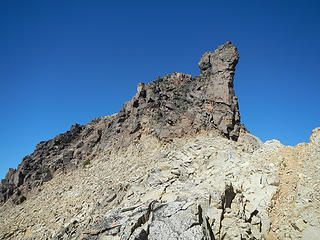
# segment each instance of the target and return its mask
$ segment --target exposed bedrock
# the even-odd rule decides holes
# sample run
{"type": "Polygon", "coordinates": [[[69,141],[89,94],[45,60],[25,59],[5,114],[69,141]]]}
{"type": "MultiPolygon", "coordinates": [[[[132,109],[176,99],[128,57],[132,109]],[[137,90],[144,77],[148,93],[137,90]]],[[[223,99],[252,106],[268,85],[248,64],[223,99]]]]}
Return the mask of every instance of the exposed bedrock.
{"type": "Polygon", "coordinates": [[[85,161],[89,161],[98,155],[120,150],[139,140],[142,134],[155,136],[162,141],[169,141],[173,138],[195,134],[204,131],[215,129],[217,134],[233,140],[238,139],[241,126],[237,99],[234,92],[233,85],[235,70],[239,57],[236,47],[228,42],[211,52],[206,52],[199,61],[200,75],[194,77],[180,73],[169,74],[147,84],[139,83],[136,95],[129,102],[125,103],[119,113],[106,117],[100,117],[83,126],[76,124],[71,127],[70,131],[59,135],[48,141],[40,142],[33,153],[25,157],[16,169],[10,169],[5,178],[0,183],[0,204],[11,198],[17,205],[26,199],[29,190],[53,178],[58,172],[67,171],[83,165],[85,161]]]}

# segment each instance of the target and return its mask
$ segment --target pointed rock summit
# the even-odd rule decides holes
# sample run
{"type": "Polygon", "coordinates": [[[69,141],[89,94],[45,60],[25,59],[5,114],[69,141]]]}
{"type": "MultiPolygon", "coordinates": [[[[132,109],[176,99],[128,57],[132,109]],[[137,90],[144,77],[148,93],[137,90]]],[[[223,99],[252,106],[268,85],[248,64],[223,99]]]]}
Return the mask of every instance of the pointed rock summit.
{"type": "Polygon", "coordinates": [[[209,103],[216,106],[214,121],[219,130],[223,132],[228,137],[229,137],[236,141],[239,135],[240,122],[240,118],[237,98],[234,92],[233,85],[235,69],[239,59],[239,55],[236,47],[231,44],[231,42],[227,42],[213,52],[206,52],[202,57],[199,63],[200,71],[200,76],[208,81],[204,95],[209,103]]]}
{"type": "MultiPolygon", "coordinates": [[[[228,42],[213,52],[208,52],[203,55],[199,63],[200,71],[200,76],[192,77],[188,75],[180,73],[174,73],[158,79],[147,84],[139,84],[137,93],[130,102],[126,103],[118,115],[121,119],[121,125],[118,125],[119,131],[124,133],[130,128],[129,134],[137,133],[137,135],[143,133],[156,135],[160,140],[166,140],[186,134],[194,134],[202,130],[216,129],[225,136],[234,140],[238,139],[240,128],[240,118],[237,99],[233,89],[233,79],[235,72],[235,68],[238,61],[239,57],[236,47],[228,42]]],[[[132,138],[126,134],[126,139],[132,138]]]]}
{"type": "Polygon", "coordinates": [[[12,200],[18,204],[25,200],[29,190],[47,181],[51,180],[54,175],[62,171],[68,171],[99,155],[121,150],[138,141],[144,135],[151,135],[162,141],[169,141],[173,138],[196,134],[201,131],[216,130],[217,134],[236,141],[239,137],[240,127],[240,117],[237,99],[234,92],[233,85],[235,70],[239,57],[237,48],[228,41],[213,52],[206,52],[199,61],[200,75],[194,77],[180,73],[175,73],[161,77],[147,84],[139,83],[136,94],[131,101],[125,103],[119,113],[106,117],[101,117],[83,126],[77,124],[71,127],[70,131],[59,135],[51,140],[39,143],[34,151],[30,156],[26,156],[16,170],[10,169],[0,186],[0,202],[6,202],[12,195],[12,200]]]}
{"type": "Polygon", "coordinates": [[[235,69],[239,56],[236,47],[228,42],[214,51],[205,53],[199,61],[200,75],[193,77],[179,72],[161,77],[147,84],[139,83],[135,94],[131,100],[124,104],[119,113],[106,117],[100,117],[83,126],[76,124],[68,131],[51,140],[39,143],[33,153],[23,159],[17,169],[10,169],[0,186],[0,239],[45,239],[98,240],[107,239],[140,240],[153,239],[162,240],[175,239],[188,240],[203,239],[218,240],[245,239],[249,240],[278,239],[320,239],[320,128],[314,129],[308,143],[302,143],[295,146],[284,146],[277,139],[264,142],[247,132],[241,124],[237,100],[233,88],[235,69]]]}

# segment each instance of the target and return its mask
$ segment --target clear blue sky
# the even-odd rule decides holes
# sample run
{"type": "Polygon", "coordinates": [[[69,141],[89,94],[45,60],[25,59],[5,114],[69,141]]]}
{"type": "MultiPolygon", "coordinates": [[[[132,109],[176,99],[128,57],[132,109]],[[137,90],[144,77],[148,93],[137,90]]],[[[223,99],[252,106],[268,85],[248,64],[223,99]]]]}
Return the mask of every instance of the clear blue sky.
{"type": "Polygon", "coordinates": [[[0,178],[3,178],[9,167],[16,167],[24,156],[31,153],[39,141],[52,139],[55,135],[67,131],[73,123],[85,124],[95,117],[116,113],[135,93],[138,82],[149,82],[155,78],[175,71],[197,75],[199,71],[197,64],[202,54],[229,40],[237,46],[240,53],[240,58],[235,79],[235,90],[238,97],[242,121],[250,131],[264,141],[275,138],[285,144],[292,145],[307,141],[312,129],[320,126],[320,78],[319,58],[320,54],[320,1],[200,1],[164,1],[86,1],[80,0],[70,1],[49,0],[29,1],[1,0],[0,5],[0,105],[1,114],[0,123],[0,178]]]}

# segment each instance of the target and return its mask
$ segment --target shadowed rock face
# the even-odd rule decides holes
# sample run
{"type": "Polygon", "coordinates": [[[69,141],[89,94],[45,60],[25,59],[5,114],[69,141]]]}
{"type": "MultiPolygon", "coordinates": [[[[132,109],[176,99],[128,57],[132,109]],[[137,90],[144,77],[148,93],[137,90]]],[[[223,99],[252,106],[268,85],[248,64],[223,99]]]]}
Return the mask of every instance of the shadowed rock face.
{"type": "Polygon", "coordinates": [[[71,130],[48,141],[39,143],[33,153],[23,159],[17,170],[10,169],[5,178],[0,183],[0,203],[7,201],[11,196],[16,205],[24,201],[29,190],[51,179],[58,171],[66,171],[76,167],[102,153],[117,151],[127,146],[134,141],[139,141],[142,134],[152,135],[163,141],[169,141],[174,137],[178,137],[188,134],[196,134],[202,130],[209,130],[216,129],[219,134],[236,141],[240,131],[240,118],[237,99],[233,89],[233,79],[239,56],[236,48],[229,41],[212,52],[206,52],[199,61],[200,75],[195,77],[180,73],[174,73],[158,79],[147,84],[139,83],[136,95],[129,102],[128,101],[118,113],[108,117],[102,117],[94,120],[87,125],[81,126],[77,124],[72,126],[71,130]]]}

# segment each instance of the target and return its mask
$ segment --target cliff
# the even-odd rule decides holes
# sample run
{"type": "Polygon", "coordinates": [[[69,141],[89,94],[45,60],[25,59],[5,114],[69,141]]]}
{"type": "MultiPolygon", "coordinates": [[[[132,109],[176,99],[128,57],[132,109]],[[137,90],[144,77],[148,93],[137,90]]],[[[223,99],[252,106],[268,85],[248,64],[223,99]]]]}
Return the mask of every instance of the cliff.
{"type": "Polygon", "coordinates": [[[70,131],[60,135],[49,141],[39,143],[34,151],[30,156],[26,156],[16,170],[10,169],[0,186],[0,203],[7,201],[11,196],[16,205],[24,201],[29,190],[50,180],[57,173],[66,171],[80,166],[102,152],[118,151],[126,147],[133,141],[139,141],[142,134],[155,136],[162,141],[169,141],[174,137],[179,137],[189,134],[195,134],[203,130],[217,129],[217,133],[234,140],[238,139],[240,128],[240,118],[237,99],[233,89],[233,78],[239,57],[236,47],[228,42],[213,52],[208,52],[203,55],[199,63],[200,75],[193,78],[189,75],[177,73],[160,78],[147,84],[139,83],[136,95],[129,102],[128,101],[118,113],[109,117],[101,117],[84,126],[76,124],[71,127],[70,131]]]}
{"type": "Polygon", "coordinates": [[[199,63],[200,75],[193,77],[180,73],[174,73],[146,84],[139,83],[136,95],[116,114],[96,119],[84,126],[76,124],[67,132],[49,141],[39,143],[32,154],[24,158],[16,170],[10,170],[1,184],[0,239],[61,239],[106,240],[110,239],[145,240],[244,239],[320,239],[320,128],[314,129],[308,143],[301,143],[294,147],[285,146],[276,140],[263,142],[246,131],[240,120],[238,105],[233,88],[233,79],[239,56],[235,47],[228,41],[213,52],[204,53],[199,63]]]}

